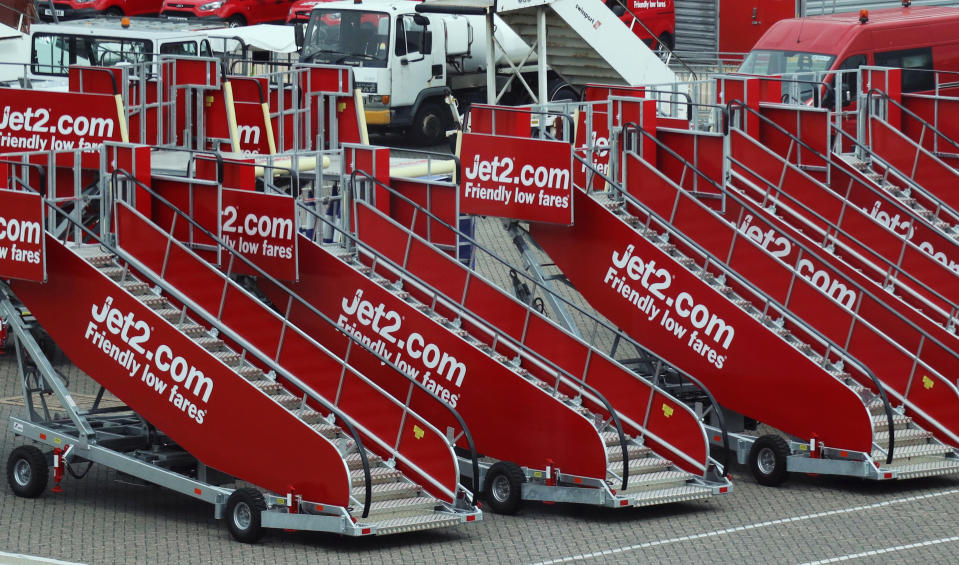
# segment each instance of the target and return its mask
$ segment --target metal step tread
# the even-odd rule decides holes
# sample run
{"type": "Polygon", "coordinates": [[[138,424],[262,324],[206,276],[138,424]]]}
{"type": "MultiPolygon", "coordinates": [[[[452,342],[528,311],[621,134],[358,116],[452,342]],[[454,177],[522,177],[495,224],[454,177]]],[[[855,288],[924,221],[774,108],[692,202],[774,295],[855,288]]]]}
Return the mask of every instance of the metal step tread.
{"type": "MultiPolygon", "coordinates": [[[[359,453],[354,452],[344,457],[347,464],[350,469],[362,469],[362,459],[359,453]]],[[[382,463],[382,459],[380,456],[372,454],[367,454],[368,463],[372,466],[382,463]]],[[[328,426],[332,426],[331,424],[327,424],[328,426]]]]}
{"type": "MultiPolygon", "coordinates": [[[[398,470],[384,466],[379,467],[374,467],[370,469],[370,473],[372,484],[382,484],[388,482],[394,482],[399,479],[403,478],[403,474],[398,470]]],[[[350,470],[351,486],[355,486],[364,484],[365,478],[365,474],[362,468],[350,470]]]]}
{"type": "MultiPolygon", "coordinates": [[[[396,482],[372,485],[372,494],[374,498],[378,496],[402,495],[408,495],[401,498],[407,498],[420,490],[419,486],[409,482],[401,481],[403,482],[396,482]]],[[[361,500],[365,495],[365,486],[360,486],[351,488],[351,495],[361,500]]]]}
{"type": "MultiPolygon", "coordinates": [[[[950,452],[953,448],[937,442],[896,447],[893,450],[894,461],[917,457],[939,456],[950,452]]],[[[881,451],[875,449],[871,455],[873,459],[880,462],[885,461],[886,454],[881,451]]]]}
{"type": "MultiPolygon", "coordinates": [[[[410,496],[410,497],[382,500],[371,502],[370,507],[370,514],[378,513],[381,514],[388,512],[413,511],[420,509],[426,512],[432,512],[437,504],[437,500],[429,496],[410,496]]],[[[363,488],[358,489],[354,488],[354,491],[359,490],[361,493],[360,497],[353,496],[362,502],[363,493],[362,495],[363,488]]]]}
{"type": "Polygon", "coordinates": [[[673,502],[677,502],[706,499],[712,497],[712,489],[708,487],[696,485],[686,485],[679,487],[674,487],[665,489],[648,491],[634,497],[630,496],[634,507],[657,505],[673,502]]]}
{"type": "MultiPolygon", "coordinates": [[[[635,491],[641,491],[648,490],[650,487],[670,483],[684,483],[695,476],[683,470],[667,470],[655,472],[645,473],[637,475],[630,474],[629,481],[629,487],[625,491],[617,489],[619,493],[626,494],[635,491]]],[[[616,483],[621,485],[618,480],[616,483]]]]}
{"type": "Polygon", "coordinates": [[[410,532],[414,531],[438,528],[455,526],[460,524],[463,520],[457,515],[445,512],[434,512],[426,515],[392,519],[363,523],[375,526],[377,535],[385,535],[410,532]]]}
{"type": "MultiPolygon", "coordinates": [[[[627,447],[627,454],[629,459],[632,460],[641,458],[651,452],[650,448],[642,445],[628,444],[627,447]]],[[[607,445],[607,456],[609,461],[623,461],[623,455],[621,446],[617,444],[607,445]]]]}
{"type": "MultiPolygon", "coordinates": [[[[631,459],[629,462],[629,468],[631,476],[635,473],[644,473],[666,468],[672,465],[671,461],[657,457],[644,457],[646,458],[631,459]]],[[[608,463],[608,471],[621,475],[624,466],[622,460],[608,463]]]]}
{"type": "Polygon", "coordinates": [[[933,461],[918,463],[888,466],[884,465],[878,469],[880,473],[887,471],[895,471],[897,478],[903,479],[910,478],[916,478],[959,473],[959,459],[950,458],[937,461],[933,461]]]}
{"type": "MultiPolygon", "coordinates": [[[[933,435],[931,432],[918,428],[908,428],[895,431],[895,442],[897,443],[908,440],[915,440],[929,438],[933,435]]],[[[873,440],[875,443],[884,444],[888,443],[890,434],[888,430],[874,432],[873,440]]]]}

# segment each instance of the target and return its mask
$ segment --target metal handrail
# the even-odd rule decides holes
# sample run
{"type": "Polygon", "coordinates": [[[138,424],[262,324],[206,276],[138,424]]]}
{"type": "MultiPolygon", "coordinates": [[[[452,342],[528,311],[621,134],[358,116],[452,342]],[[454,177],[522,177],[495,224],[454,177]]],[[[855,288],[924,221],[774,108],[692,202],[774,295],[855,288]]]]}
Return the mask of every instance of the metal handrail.
{"type": "MultiPolygon", "coordinates": [[[[469,429],[461,415],[424,386],[401,371],[389,360],[370,349],[354,336],[339,328],[335,323],[273,276],[267,273],[192,218],[163,197],[122,169],[118,169],[113,172],[114,181],[120,174],[131,181],[139,188],[144,190],[191,224],[192,228],[199,231],[225,249],[231,256],[231,265],[234,258],[238,259],[247,267],[253,270],[258,276],[267,280],[300,304],[321,318],[354,343],[376,357],[381,363],[388,365],[418,388],[426,392],[453,415],[460,425],[470,449],[474,473],[478,477],[478,455],[469,429]]],[[[338,357],[317,342],[313,342],[331,357],[339,361],[353,373],[398,404],[399,401],[381,389],[369,379],[348,365],[347,361],[338,357]]],[[[407,412],[416,413],[406,407],[407,412]]],[[[406,458],[399,453],[400,458],[406,458]]],[[[477,495],[474,488],[473,495],[477,495]]],[[[289,326],[294,327],[286,321],[289,326]]]]}
{"type": "MultiPolygon", "coordinates": [[[[615,183],[610,183],[609,189],[619,193],[620,197],[643,212],[650,220],[654,220],[668,232],[670,237],[679,239],[690,249],[695,251],[710,263],[722,270],[723,274],[735,280],[743,288],[748,290],[757,298],[766,304],[767,310],[770,305],[778,310],[781,315],[827,346],[827,354],[831,349],[857,367],[861,372],[869,377],[876,387],[884,405],[890,429],[890,439],[887,463],[892,463],[894,444],[893,416],[892,409],[881,382],[869,368],[829,338],[794,314],[785,306],[767,294],[750,280],[744,278],[723,261],[701,246],[693,239],[677,229],[670,222],[648,207],[637,198],[615,183]]],[[[657,171],[664,179],[671,183],[672,181],[657,171]]],[[[655,143],[662,144],[659,140],[652,137],[655,143]]],[[[638,159],[642,157],[628,151],[638,159]]],[[[641,129],[641,133],[652,136],[641,129]]],[[[827,359],[824,354],[823,361],[827,359]]]]}

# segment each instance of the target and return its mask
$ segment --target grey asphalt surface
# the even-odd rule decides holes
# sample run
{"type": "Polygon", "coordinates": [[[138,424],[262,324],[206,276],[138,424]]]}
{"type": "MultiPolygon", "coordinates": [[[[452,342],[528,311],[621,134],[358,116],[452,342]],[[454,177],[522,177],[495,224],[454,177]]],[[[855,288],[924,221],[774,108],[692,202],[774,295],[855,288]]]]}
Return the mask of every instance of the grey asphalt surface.
{"type": "MultiPolygon", "coordinates": [[[[84,479],[65,478],[61,495],[48,492],[34,500],[14,496],[5,481],[0,490],[0,551],[85,563],[343,563],[380,565],[384,563],[522,563],[559,562],[620,563],[861,563],[957,563],[959,552],[959,477],[876,483],[847,478],[794,476],[781,488],[758,487],[744,467],[732,466],[735,492],[705,501],[620,510],[568,505],[526,504],[515,517],[486,513],[481,522],[456,528],[376,538],[347,538],[332,534],[271,532],[256,546],[233,542],[223,522],[214,519],[211,506],[157,487],[132,485],[121,480],[115,471],[96,465],[84,479]]],[[[25,441],[9,433],[9,416],[23,414],[23,408],[0,401],[0,456],[4,464],[12,449],[25,441]]],[[[21,393],[13,355],[0,356],[0,399],[14,399],[21,393]]],[[[58,369],[70,376],[72,392],[93,394],[96,387],[61,356],[58,369]]],[[[237,426],[252,425],[249,419],[241,419],[237,426]]]]}

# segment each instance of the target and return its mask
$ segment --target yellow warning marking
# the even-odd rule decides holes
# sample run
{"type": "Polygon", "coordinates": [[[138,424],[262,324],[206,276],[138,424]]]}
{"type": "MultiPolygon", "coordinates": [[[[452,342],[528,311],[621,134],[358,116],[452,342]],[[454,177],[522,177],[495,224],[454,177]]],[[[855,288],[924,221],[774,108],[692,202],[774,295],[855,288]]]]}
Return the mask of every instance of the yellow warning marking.
{"type": "Polygon", "coordinates": [[[425,436],[425,431],[417,425],[414,425],[413,430],[415,439],[421,439],[425,436]]]}
{"type": "Polygon", "coordinates": [[[535,471],[533,474],[535,478],[541,478],[543,475],[543,473],[539,471],[535,471]]]}
{"type": "Polygon", "coordinates": [[[277,500],[277,504],[280,505],[286,505],[286,501],[285,498],[278,498],[277,500]]]}
{"type": "Polygon", "coordinates": [[[665,417],[668,418],[672,416],[674,412],[673,408],[664,403],[662,406],[663,412],[665,417]]]}
{"type": "Polygon", "coordinates": [[[61,438],[55,437],[54,436],[53,443],[59,445],[63,442],[62,441],[61,438]]]}
{"type": "Polygon", "coordinates": [[[802,451],[808,451],[809,447],[807,444],[802,444],[800,445],[799,446],[799,450],[802,451]]]}
{"type": "Polygon", "coordinates": [[[923,376],[922,383],[923,381],[923,387],[928,390],[932,389],[933,388],[935,383],[932,379],[927,376],[923,376]]]}

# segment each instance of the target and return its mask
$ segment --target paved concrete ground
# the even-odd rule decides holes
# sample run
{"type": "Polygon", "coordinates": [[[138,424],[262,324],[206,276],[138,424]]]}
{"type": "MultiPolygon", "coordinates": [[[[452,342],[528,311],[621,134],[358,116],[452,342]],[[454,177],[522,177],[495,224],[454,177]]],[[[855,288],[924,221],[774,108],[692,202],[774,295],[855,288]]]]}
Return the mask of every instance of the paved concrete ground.
{"type": "MultiPolygon", "coordinates": [[[[742,467],[732,467],[736,492],[704,502],[673,504],[655,508],[616,510],[566,505],[528,504],[515,516],[485,515],[483,522],[459,528],[381,538],[352,539],[326,534],[271,532],[256,547],[233,542],[223,523],[213,519],[211,506],[158,488],[135,486],[118,481],[116,472],[96,465],[84,480],[65,479],[63,494],[46,493],[36,500],[14,497],[6,483],[0,489],[0,551],[88,563],[276,563],[299,562],[367,564],[398,563],[519,563],[560,562],[797,563],[850,561],[858,563],[924,562],[950,564],[959,561],[959,478],[928,479],[897,483],[875,483],[843,478],[794,476],[782,489],[759,487],[742,467]]],[[[0,402],[0,455],[4,464],[11,450],[24,441],[9,434],[8,417],[23,410],[0,402]]],[[[12,356],[0,357],[0,397],[15,397],[20,391],[12,356]]],[[[60,368],[71,376],[72,388],[84,394],[94,389],[64,362],[60,368]]]]}

